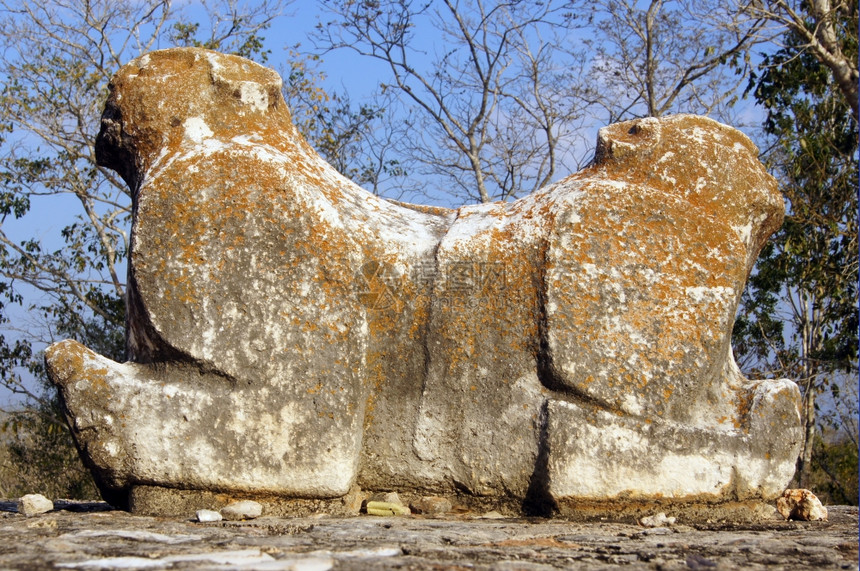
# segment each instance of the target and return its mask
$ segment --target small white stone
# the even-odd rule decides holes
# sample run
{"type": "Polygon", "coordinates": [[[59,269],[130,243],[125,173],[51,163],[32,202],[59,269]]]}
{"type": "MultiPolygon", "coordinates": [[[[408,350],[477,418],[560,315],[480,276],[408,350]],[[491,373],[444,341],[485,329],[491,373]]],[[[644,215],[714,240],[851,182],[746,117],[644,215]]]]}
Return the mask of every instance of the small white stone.
{"type": "Polygon", "coordinates": [[[662,527],[666,525],[673,525],[676,521],[676,517],[667,517],[665,513],[661,512],[654,515],[641,518],[639,522],[642,526],[653,528],[662,527]]]}
{"type": "Polygon", "coordinates": [[[20,498],[17,503],[18,512],[26,516],[32,516],[48,512],[54,509],[53,502],[41,494],[29,494],[20,498]]]}
{"type": "Polygon", "coordinates": [[[247,519],[254,519],[258,517],[262,514],[262,505],[257,502],[248,500],[235,502],[221,509],[220,514],[225,519],[229,521],[235,521],[247,519]]]}
{"type": "Polygon", "coordinates": [[[215,522],[222,521],[223,517],[219,512],[212,510],[205,509],[201,509],[196,511],[197,522],[215,522]]]}

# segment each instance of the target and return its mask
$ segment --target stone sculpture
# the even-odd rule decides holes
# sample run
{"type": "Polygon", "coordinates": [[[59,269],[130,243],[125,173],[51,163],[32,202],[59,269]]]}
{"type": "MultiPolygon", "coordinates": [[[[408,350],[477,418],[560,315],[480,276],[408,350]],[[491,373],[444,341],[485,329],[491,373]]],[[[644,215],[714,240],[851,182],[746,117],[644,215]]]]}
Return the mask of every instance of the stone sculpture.
{"type": "Polygon", "coordinates": [[[759,163],[755,146],[740,132],[705,118],[685,115],[615,124],[601,130],[593,165],[515,202],[467,206],[454,210],[394,203],[371,195],[341,176],[312,150],[292,125],[277,73],[244,59],[191,47],[153,52],[129,63],[113,77],[96,147],[99,163],[120,173],[134,193],[134,223],[128,282],[128,363],[117,364],[72,341],[58,342],[45,352],[50,376],[60,389],[74,437],[107,500],[133,508],[136,490],[194,490],[261,498],[338,498],[355,488],[509,499],[569,514],[583,507],[655,502],[688,505],[775,499],[792,476],[801,435],[796,384],[786,380],[750,382],[741,375],[731,354],[730,333],[742,288],[761,246],[782,221],[783,204],[774,181],[759,163]]]}

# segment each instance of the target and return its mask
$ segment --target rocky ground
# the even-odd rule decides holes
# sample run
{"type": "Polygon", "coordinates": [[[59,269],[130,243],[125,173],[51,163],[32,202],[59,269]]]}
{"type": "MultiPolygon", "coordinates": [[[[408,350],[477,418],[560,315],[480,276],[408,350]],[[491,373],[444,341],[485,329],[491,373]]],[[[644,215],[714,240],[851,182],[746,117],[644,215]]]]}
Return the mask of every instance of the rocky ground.
{"type": "Polygon", "coordinates": [[[138,516],[114,510],[102,503],[57,502],[54,511],[29,517],[19,514],[13,501],[0,502],[0,569],[276,569],[280,570],[375,569],[469,569],[530,570],[568,568],[609,569],[745,569],[768,568],[791,569],[858,569],[858,508],[830,506],[828,522],[798,522],[773,519],[758,523],[709,522],[686,525],[682,520],[666,527],[648,528],[633,524],[605,521],[585,523],[556,519],[503,518],[497,514],[463,514],[433,518],[419,515],[386,517],[367,516],[282,518],[265,515],[254,520],[199,523],[192,519],[138,516]]]}

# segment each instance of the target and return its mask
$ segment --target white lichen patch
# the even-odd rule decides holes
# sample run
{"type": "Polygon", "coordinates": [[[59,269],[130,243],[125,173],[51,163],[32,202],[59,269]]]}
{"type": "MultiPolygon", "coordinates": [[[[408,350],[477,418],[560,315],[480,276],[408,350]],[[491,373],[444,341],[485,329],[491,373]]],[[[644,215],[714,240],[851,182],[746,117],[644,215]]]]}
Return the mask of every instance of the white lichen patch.
{"type": "Polygon", "coordinates": [[[108,455],[112,457],[116,457],[120,452],[120,448],[116,442],[112,439],[105,439],[102,444],[102,448],[108,455]]]}
{"type": "Polygon", "coordinates": [[[263,112],[267,111],[269,104],[269,98],[268,93],[265,87],[255,82],[241,82],[239,87],[240,95],[240,101],[244,104],[252,108],[254,111],[263,112]]]}
{"type": "MultiPolygon", "coordinates": [[[[204,55],[210,67],[213,77],[221,80],[220,73],[224,69],[220,61],[223,56],[219,54],[207,52],[204,55]]],[[[199,57],[195,55],[195,60],[199,57]]]]}
{"type": "Polygon", "coordinates": [[[622,410],[628,414],[636,416],[637,415],[642,415],[643,409],[637,398],[633,394],[627,393],[629,394],[624,395],[621,405],[622,410]]]}
{"type": "Polygon", "coordinates": [[[734,297],[735,289],[726,286],[706,287],[700,286],[698,287],[686,287],[686,294],[693,303],[705,303],[724,302],[734,297]]]}
{"type": "Polygon", "coordinates": [[[750,221],[746,224],[740,225],[733,225],[732,228],[745,245],[749,246],[751,242],[751,238],[752,232],[754,225],[754,221],[750,221]]]}
{"type": "Polygon", "coordinates": [[[203,118],[199,117],[192,117],[185,120],[183,124],[184,130],[184,137],[188,140],[195,143],[201,143],[206,139],[213,136],[213,132],[208,126],[203,118]]]}

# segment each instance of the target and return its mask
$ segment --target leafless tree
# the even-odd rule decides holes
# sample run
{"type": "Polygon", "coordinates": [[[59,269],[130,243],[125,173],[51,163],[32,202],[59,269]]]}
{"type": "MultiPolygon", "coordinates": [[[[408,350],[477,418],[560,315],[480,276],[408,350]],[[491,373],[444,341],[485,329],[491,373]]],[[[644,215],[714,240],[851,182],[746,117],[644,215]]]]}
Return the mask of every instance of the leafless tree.
{"type": "Polygon", "coordinates": [[[717,0],[594,0],[588,9],[579,14],[579,20],[586,20],[591,33],[586,41],[593,55],[589,77],[595,92],[595,103],[604,110],[608,123],[639,116],[659,116],[674,112],[713,114],[732,104],[737,97],[749,71],[747,49],[761,38],[758,34],[764,22],[760,17],[736,10],[717,0]]]}
{"type": "Polygon", "coordinates": [[[288,67],[282,74],[285,79],[283,93],[292,114],[293,122],[308,141],[335,169],[372,193],[400,200],[418,190],[409,186],[407,175],[415,161],[408,156],[394,157],[396,143],[403,138],[406,122],[389,120],[398,114],[391,111],[397,104],[389,94],[381,94],[359,105],[354,104],[348,90],[339,93],[322,88],[327,76],[317,67],[319,58],[293,51],[287,63],[288,67]]]}
{"type": "Polygon", "coordinates": [[[578,84],[568,77],[576,58],[562,49],[564,42],[554,35],[562,32],[566,18],[560,3],[511,1],[451,0],[419,5],[408,0],[361,2],[346,0],[329,3],[331,20],[318,26],[316,42],[320,50],[347,49],[382,62],[390,75],[381,86],[382,91],[393,92],[413,110],[401,153],[420,162],[419,174],[439,180],[435,190],[451,197],[451,202],[506,200],[531,191],[552,178],[571,146],[570,126],[583,116],[581,101],[577,96],[578,84]],[[421,23],[425,34],[418,38],[414,32],[421,23]],[[433,28],[432,41],[427,41],[427,24],[433,28]]]}

